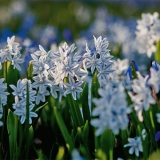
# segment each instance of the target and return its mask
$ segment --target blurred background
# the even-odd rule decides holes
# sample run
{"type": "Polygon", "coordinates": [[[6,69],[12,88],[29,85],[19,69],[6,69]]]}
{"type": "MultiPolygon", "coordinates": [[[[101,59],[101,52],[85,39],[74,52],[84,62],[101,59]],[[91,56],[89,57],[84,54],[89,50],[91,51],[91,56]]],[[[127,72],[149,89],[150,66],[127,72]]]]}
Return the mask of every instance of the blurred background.
{"type": "MultiPolygon", "coordinates": [[[[5,46],[7,37],[16,36],[16,41],[22,44],[26,66],[28,65],[28,61],[31,59],[30,54],[31,53],[38,49],[38,45],[41,44],[46,50],[55,49],[55,51],[58,45],[65,41],[70,44],[75,42],[79,52],[85,53],[85,44],[91,41],[93,44],[93,35],[106,37],[110,44],[111,53],[115,56],[119,58],[127,58],[131,60],[135,60],[137,51],[136,48],[138,43],[134,43],[137,20],[141,18],[142,13],[149,13],[160,12],[160,1],[152,0],[119,0],[113,1],[109,0],[103,1],[94,0],[82,1],[75,1],[59,0],[55,1],[41,0],[32,0],[28,1],[20,0],[1,0],[0,5],[0,48],[5,46]]],[[[137,63],[142,64],[142,61],[149,62],[144,54],[138,61],[137,63]]],[[[142,68],[143,71],[143,65],[142,68]]]]}
{"type": "MultiPolygon", "coordinates": [[[[26,36],[37,36],[31,34],[36,34],[39,30],[43,28],[43,29],[47,26],[53,27],[56,35],[59,41],[62,40],[67,40],[67,38],[71,38],[75,39],[80,35],[82,31],[88,29],[94,22],[96,18],[102,19],[110,21],[110,20],[115,21],[118,19],[125,21],[133,20],[135,18],[140,18],[141,14],[148,12],[152,13],[156,11],[159,12],[160,2],[155,0],[124,0],[109,1],[111,0],[97,1],[93,0],[83,1],[78,1],[58,0],[56,1],[52,0],[48,1],[44,0],[32,0],[28,1],[20,0],[1,0],[0,5],[0,20],[1,38],[5,38],[5,36],[13,33],[23,37],[24,39],[25,33],[22,33],[22,29],[24,29],[23,32],[28,32],[26,36]]],[[[100,28],[104,26],[99,25],[100,28]]]]}

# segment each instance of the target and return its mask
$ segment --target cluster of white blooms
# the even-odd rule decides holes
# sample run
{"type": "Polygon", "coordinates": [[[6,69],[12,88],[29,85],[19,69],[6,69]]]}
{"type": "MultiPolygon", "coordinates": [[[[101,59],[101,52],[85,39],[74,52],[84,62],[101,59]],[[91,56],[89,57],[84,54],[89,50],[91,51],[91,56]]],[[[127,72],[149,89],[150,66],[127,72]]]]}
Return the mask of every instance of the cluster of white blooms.
{"type": "Polygon", "coordinates": [[[93,101],[96,106],[93,110],[92,113],[93,116],[98,116],[98,118],[95,118],[91,120],[91,125],[99,129],[96,130],[96,135],[99,136],[106,128],[110,128],[113,132],[114,134],[118,134],[119,133],[119,129],[125,130],[126,129],[128,125],[129,119],[127,114],[131,112],[130,108],[127,107],[126,96],[123,85],[120,82],[119,85],[117,87],[113,87],[112,85],[108,83],[104,88],[100,88],[98,91],[99,95],[102,97],[98,99],[93,99],[93,101]]]}
{"type": "MultiPolygon", "coordinates": [[[[160,65],[155,61],[152,62],[152,67],[150,69],[150,75],[148,80],[148,84],[152,87],[153,90],[154,88],[155,94],[158,94],[160,90],[160,65]]],[[[160,113],[158,113],[156,114],[158,123],[160,123],[160,113]]]]}
{"type": "MultiPolygon", "coordinates": [[[[0,78],[0,120],[2,118],[3,112],[3,106],[7,104],[7,95],[9,95],[9,93],[4,91],[7,89],[7,85],[8,84],[4,83],[3,84],[4,78],[0,78]]],[[[4,123],[0,121],[0,126],[4,125],[2,124],[4,123]]]]}
{"type": "Polygon", "coordinates": [[[111,82],[114,86],[118,86],[119,83],[122,82],[124,86],[127,90],[130,90],[131,88],[132,80],[130,78],[129,73],[128,75],[127,71],[129,67],[129,61],[128,59],[124,59],[122,60],[118,59],[115,61],[114,62],[112,67],[114,71],[115,70],[113,73],[109,75],[110,80],[110,84],[111,82]]]}
{"type": "Polygon", "coordinates": [[[143,117],[142,114],[143,108],[146,112],[149,108],[151,103],[152,104],[155,104],[156,102],[154,98],[152,96],[152,92],[149,85],[148,85],[147,81],[149,77],[148,76],[148,75],[144,77],[138,72],[137,73],[138,79],[134,79],[133,82],[132,87],[132,91],[128,92],[133,102],[134,109],[136,110],[139,120],[139,121],[143,121],[143,117]]]}
{"type": "Polygon", "coordinates": [[[34,88],[38,89],[38,95],[37,93],[36,103],[39,104],[40,100],[43,102],[45,101],[45,97],[51,93],[51,94],[54,98],[58,98],[57,91],[59,91],[60,95],[60,97],[65,96],[70,93],[71,93],[75,101],[77,96],[76,93],[82,92],[82,90],[81,86],[83,82],[83,80],[86,76],[88,72],[81,68],[82,62],[82,56],[79,54],[74,52],[76,48],[74,44],[73,43],[70,47],[65,43],[64,43],[61,48],[60,46],[58,51],[49,50],[51,51],[47,52],[46,52],[43,47],[39,45],[39,51],[34,52],[31,56],[32,56],[33,60],[32,59],[33,69],[33,74],[37,74],[33,78],[34,81],[33,86],[34,88]],[[50,93],[49,92],[47,89],[48,86],[50,89],[50,93]]]}
{"type": "Polygon", "coordinates": [[[105,37],[103,40],[101,36],[97,39],[94,37],[95,50],[90,51],[87,44],[86,47],[86,53],[84,55],[83,65],[85,69],[89,68],[91,69],[91,73],[94,74],[94,72],[96,69],[98,73],[97,76],[100,83],[100,85],[102,85],[107,82],[108,82],[109,78],[108,75],[114,71],[112,68],[113,62],[111,59],[113,58],[113,56],[109,54],[110,50],[106,48],[108,48],[109,43],[105,37]]]}
{"type": "Polygon", "coordinates": [[[2,68],[2,64],[1,63],[3,63],[7,60],[10,61],[13,66],[20,71],[21,69],[20,64],[24,62],[24,61],[25,60],[21,59],[21,55],[20,50],[19,43],[13,41],[15,41],[15,36],[12,36],[10,39],[8,36],[7,40],[7,44],[5,48],[0,50],[0,70],[2,68]]]}
{"type": "Polygon", "coordinates": [[[20,80],[20,78],[17,82],[17,86],[11,85],[9,86],[15,91],[11,93],[15,96],[15,102],[12,107],[13,107],[14,110],[15,108],[14,114],[19,115],[17,116],[21,116],[21,120],[20,121],[22,125],[25,121],[26,117],[26,110],[27,98],[26,100],[27,96],[27,83],[28,83],[29,105],[29,124],[33,123],[32,122],[31,116],[32,117],[37,117],[38,115],[36,113],[32,112],[33,107],[34,109],[34,104],[36,91],[35,92],[32,88],[32,85],[30,80],[24,79],[20,80]]]}
{"type": "Polygon", "coordinates": [[[155,44],[160,38],[160,27],[159,29],[160,24],[160,20],[158,19],[158,15],[159,16],[157,12],[156,11],[153,15],[149,13],[145,14],[143,12],[142,17],[142,19],[137,21],[138,24],[137,27],[136,35],[137,45],[139,53],[147,53],[147,56],[150,57],[151,57],[152,53],[154,53],[156,51],[156,47],[155,44]]]}

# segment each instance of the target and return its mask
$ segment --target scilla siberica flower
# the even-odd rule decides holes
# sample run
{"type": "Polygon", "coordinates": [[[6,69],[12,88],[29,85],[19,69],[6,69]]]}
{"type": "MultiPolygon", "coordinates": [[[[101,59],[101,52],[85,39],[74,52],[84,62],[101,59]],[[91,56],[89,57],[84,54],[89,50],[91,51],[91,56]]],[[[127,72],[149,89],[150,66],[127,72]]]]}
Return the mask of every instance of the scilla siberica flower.
{"type": "MultiPolygon", "coordinates": [[[[7,89],[7,85],[8,84],[4,83],[3,84],[4,78],[0,78],[0,120],[2,118],[3,114],[3,106],[7,104],[7,95],[9,95],[9,93],[4,91],[7,89]]],[[[4,125],[2,124],[4,123],[0,121],[0,126],[4,125]]]]}
{"type": "Polygon", "coordinates": [[[83,82],[82,81],[76,82],[75,81],[70,75],[69,77],[69,83],[64,83],[64,84],[66,88],[66,92],[65,90],[64,95],[71,93],[74,100],[76,100],[76,96],[77,98],[76,93],[78,92],[82,92],[83,91],[81,87],[81,86],[83,82]]]}
{"type": "Polygon", "coordinates": [[[127,68],[128,70],[129,63],[128,59],[124,59],[122,60],[118,59],[115,61],[114,62],[112,67],[115,71],[111,74],[109,74],[109,78],[111,83],[112,83],[116,86],[121,82],[122,82],[125,88],[125,89],[129,90],[131,89],[131,85],[132,81],[130,79],[128,74],[126,74],[127,72],[127,68]]]}
{"type": "Polygon", "coordinates": [[[93,110],[92,112],[92,116],[98,116],[98,118],[95,118],[91,120],[91,125],[97,128],[96,133],[97,136],[101,135],[103,131],[107,128],[109,128],[114,132],[112,133],[117,134],[119,133],[119,129],[125,130],[127,128],[129,120],[127,114],[131,112],[132,111],[128,108],[127,107],[126,96],[123,85],[120,82],[116,89],[110,84],[108,82],[104,88],[100,88],[98,91],[98,92],[101,97],[102,98],[97,99],[93,99],[93,101],[96,106],[93,110]]]}
{"type": "Polygon", "coordinates": [[[39,45],[39,51],[34,52],[31,56],[32,56],[33,60],[32,59],[33,67],[33,74],[36,74],[33,78],[35,82],[33,83],[33,87],[37,89],[39,93],[36,101],[38,103],[42,100],[44,101],[45,96],[49,94],[46,91],[48,87],[50,90],[50,94],[55,98],[57,98],[57,91],[59,91],[61,97],[71,93],[74,99],[76,99],[76,92],[79,92],[83,90],[79,88],[87,74],[87,70],[86,72],[82,67],[81,69],[82,61],[82,56],[76,52],[75,54],[74,52],[76,48],[74,44],[70,46],[68,46],[66,42],[57,50],[59,51],[51,50],[48,52],[45,51],[43,47],[39,45]],[[69,85],[73,85],[72,86],[71,88],[75,87],[75,90],[71,92],[69,90],[69,85]],[[65,84],[64,81],[65,77],[69,80],[70,84],[65,84]],[[42,99],[38,98],[39,97],[43,97],[42,99]]]}
{"type": "Polygon", "coordinates": [[[160,22],[159,18],[158,20],[158,16],[159,16],[157,12],[156,12],[151,15],[150,13],[144,14],[143,12],[142,17],[142,19],[137,21],[138,25],[137,26],[136,37],[138,49],[139,53],[147,53],[147,56],[150,57],[151,57],[152,53],[156,51],[156,47],[155,44],[160,38],[160,31],[157,26],[159,26],[160,22]]]}
{"type": "Polygon", "coordinates": [[[107,83],[108,79],[108,75],[114,71],[115,70],[111,69],[113,62],[111,59],[114,57],[112,56],[111,56],[109,52],[110,50],[107,49],[109,44],[109,43],[106,38],[102,39],[101,35],[97,40],[95,36],[94,38],[95,50],[91,51],[92,50],[89,50],[87,43],[86,46],[86,53],[84,55],[84,59],[83,64],[84,68],[91,68],[91,73],[93,74],[96,69],[98,72],[97,76],[99,81],[101,81],[105,80],[107,83]]]}
{"type": "Polygon", "coordinates": [[[123,146],[126,147],[130,147],[129,152],[129,154],[131,154],[135,153],[136,156],[139,157],[139,152],[143,152],[142,144],[141,139],[140,137],[136,137],[134,138],[128,138],[128,141],[129,143],[123,146]]]}
{"type": "Polygon", "coordinates": [[[132,88],[133,92],[128,92],[128,93],[130,96],[133,102],[134,109],[136,110],[138,117],[139,121],[143,121],[143,117],[142,114],[143,108],[146,112],[149,109],[150,105],[150,104],[154,104],[156,103],[154,98],[152,97],[152,93],[149,85],[147,85],[147,81],[148,77],[147,75],[145,78],[138,72],[136,72],[138,77],[138,79],[134,79],[133,81],[132,88]]]}
{"type": "Polygon", "coordinates": [[[13,41],[15,41],[15,36],[12,36],[10,39],[8,36],[7,40],[7,44],[5,48],[0,50],[0,70],[2,66],[1,67],[1,63],[2,63],[7,60],[10,61],[13,66],[20,71],[21,69],[20,64],[24,62],[23,58],[22,60],[21,57],[19,43],[13,41]]]}
{"type": "Polygon", "coordinates": [[[49,81],[49,75],[48,71],[50,67],[53,67],[53,62],[51,58],[53,58],[53,52],[51,50],[48,52],[47,53],[41,45],[39,45],[39,50],[34,52],[31,56],[33,60],[31,61],[33,65],[33,74],[36,76],[33,76],[33,79],[34,81],[32,85],[33,87],[34,88],[38,90],[38,93],[36,97],[36,104],[39,104],[41,100],[43,103],[45,100],[45,96],[49,95],[48,92],[47,88],[48,86],[52,86],[51,81],[49,81]]]}
{"type": "Polygon", "coordinates": [[[21,79],[23,80],[18,80],[17,85],[18,86],[10,85],[10,86],[14,91],[12,93],[15,97],[15,102],[12,107],[13,107],[14,110],[15,108],[14,114],[18,116],[22,116],[21,117],[20,121],[22,125],[25,121],[26,117],[26,101],[27,93],[26,86],[28,82],[29,101],[29,124],[33,123],[32,122],[32,118],[31,120],[32,117],[37,117],[38,115],[36,113],[32,112],[33,107],[34,109],[34,105],[33,102],[35,101],[36,95],[35,97],[36,91],[33,90],[32,87],[31,81],[26,79],[21,79]]]}

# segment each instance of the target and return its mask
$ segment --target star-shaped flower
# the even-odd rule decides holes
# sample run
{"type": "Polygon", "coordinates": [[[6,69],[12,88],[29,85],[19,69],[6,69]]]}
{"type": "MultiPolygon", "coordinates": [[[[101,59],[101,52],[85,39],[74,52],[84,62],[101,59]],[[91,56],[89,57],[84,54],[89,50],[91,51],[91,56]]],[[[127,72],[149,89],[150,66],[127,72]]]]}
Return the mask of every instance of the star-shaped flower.
{"type": "Polygon", "coordinates": [[[81,87],[79,86],[81,86],[83,82],[81,81],[80,81],[76,83],[74,79],[70,76],[69,77],[69,83],[64,83],[64,85],[67,89],[64,93],[64,95],[70,94],[71,93],[74,100],[76,100],[76,93],[78,92],[82,92],[83,91],[81,87]]]}

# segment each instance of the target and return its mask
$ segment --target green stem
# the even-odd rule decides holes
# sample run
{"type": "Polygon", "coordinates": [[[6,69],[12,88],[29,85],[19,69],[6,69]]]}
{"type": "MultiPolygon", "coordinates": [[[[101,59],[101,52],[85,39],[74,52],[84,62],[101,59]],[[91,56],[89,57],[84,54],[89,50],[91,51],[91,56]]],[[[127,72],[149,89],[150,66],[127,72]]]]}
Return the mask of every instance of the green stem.
{"type": "MultiPolygon", "coordinates": [[[[5,80],[6,84],[7,82],[7,62],[6,60],[3,64],[3,76],[5,80]]],[[[8,87],[7,86],[7,88],[8,88],[8,87]]]]}
{"type": "Polygon", "coordinates": [[[83,89],[82,98],[82,109],[83,113],[84,121],[88,121],[86,120],[90,121],[90,112],[89,103],[91,103],[87,100],[89,100],[88,96],[90,96],[88,95],[92,93],[89,93],[89,87],[90,83],[89,86],[86,82],[83,89]]]}
{"type": "MultiPolygon", "coordinates": [[[[26,116],[25,131],[25,136],[28,137],[29,135],[29,90],[28,81],[26,84],[26,94],[27,92],[26,97],[26,116]]],[[[28,159],[29,147],[29,142],[26,140],[25,144],[26,142],[26,159],[28,159]]]]}
{"type": "Polygon", "coordinates": [[[75,102],[70,94],[68,96],[67,94],[67,99],[69,103],[70,110],[75,124],[76,126],[76,128],[84,126],[83,125],[83,121],[81,113],[79,107],[76,100],[75,102]]]}
{"type": "Polygon", "coordinates": [[[76,115],[76,113],[73,107],[72,101],[70,99],[69,95],[67,95],[67,100],[71,114],[72,118],[73,118],[73,122],[76,128],[77,129],[79,125],[76,115]]]}

